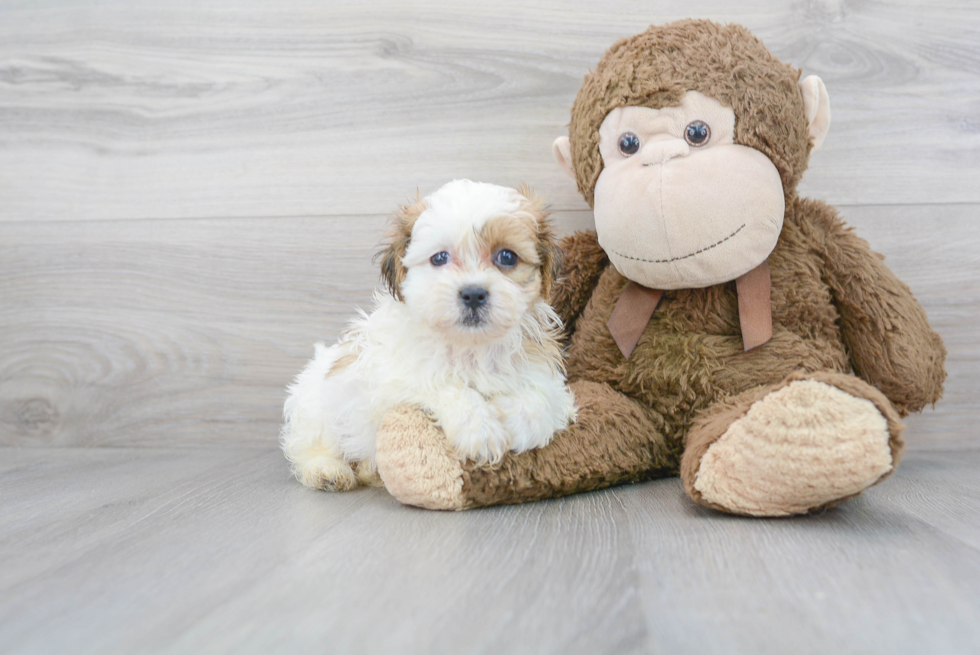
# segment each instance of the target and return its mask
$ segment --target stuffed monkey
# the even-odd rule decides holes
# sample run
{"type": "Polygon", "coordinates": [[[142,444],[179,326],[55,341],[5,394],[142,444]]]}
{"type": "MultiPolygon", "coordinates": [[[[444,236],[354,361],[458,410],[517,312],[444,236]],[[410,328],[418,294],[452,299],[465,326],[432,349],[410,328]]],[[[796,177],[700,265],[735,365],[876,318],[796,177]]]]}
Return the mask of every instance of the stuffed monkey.
{"type": "Polygon", "coordinates": [[[378,468],[389,491],[404,503],[442,510],[537,500],[679,473],[685,491],[696,503],[739,515],[778,516],[808,513],[852,497],[894,472],[903,450],[901,417],[935,402],[943,392],[945,348],[910,291],[826,203],[798,197],[796,189],[811,154],[827,133],[831,113],[824,83],[780,62],[743,27],[688,20],[652,28],[614,44],[584,81],[572,108],[569,136],[555,141],[555,156],[594,211],[596,232],[577,233],[563,240],[565,271],[551,298],[566,327],[568,378],[579,408],[577,422],[542,449],[508,455],[494,467],[460,462],[430,420],[413,407],[400,407],[386,416],[378,436],[378,468]]]}

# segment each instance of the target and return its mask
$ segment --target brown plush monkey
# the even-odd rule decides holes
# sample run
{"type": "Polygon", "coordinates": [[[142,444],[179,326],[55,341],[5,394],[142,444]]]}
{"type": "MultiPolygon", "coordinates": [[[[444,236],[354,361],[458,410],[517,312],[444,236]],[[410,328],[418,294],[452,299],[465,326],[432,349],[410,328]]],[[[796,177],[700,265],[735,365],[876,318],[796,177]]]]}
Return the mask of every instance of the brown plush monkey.
{"type": "Polygon", "coordinates": [[[858,494],[894,471],[903,449],[901,417],[936,401],[943,391],[945,348],[910,291],[825,203],[798,197],[796,190],[812,149],[820,145],[829,127],[829,105],[824,83],[776,60],[744,27],[682,20],[617,42],[585,79],[573,106],[569,137],[555,141],[555,154],[595,212],[596,232],[578,233],[564,240],[565,272],[551,299],[566,324],[568,376],[579,407],[577,422],[545,448],[507,457],[494,468],[459,462],[430,421],[415,408],[402,407],[387,415],[378,436],[378,469],[389,491],[406,504],[445,509],[530,501],[679,473],[689,496],[703,505],[742,515],[777,516],[810,512],[858,494]]]}

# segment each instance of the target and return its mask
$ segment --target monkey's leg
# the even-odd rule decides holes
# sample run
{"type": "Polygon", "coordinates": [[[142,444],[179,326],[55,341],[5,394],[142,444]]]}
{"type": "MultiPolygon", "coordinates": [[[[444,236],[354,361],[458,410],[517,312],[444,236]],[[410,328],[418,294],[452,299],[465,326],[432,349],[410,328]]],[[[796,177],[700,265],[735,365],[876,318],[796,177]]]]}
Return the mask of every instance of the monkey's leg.
{"type": "Polygon", "coordinates": [[[403,406],[387,412],[378,431],[376,459],[380,476],[389,492],[403,503],[431,509],[460,509],[499,504],[520,503],[602,488],[621,483],[676,474],[679,460],[679,446],[672,446],[662,437],[663,420],[657,413],[603,384],[579,380],[571,384],[579,410],[576,423],[556,435],[548,446],[518,454],[508,453],[500,463],[492,466],[476,466],[469,462],[461,463],[438,428],[419,409],[403,406]]]}
{"type": "Polygon", "coordinates": [[[897,467],[904,444],[901,438],[903,427],[894,408],[881,392],[854,376],[828,372],[808,373],[796,372],[777,385],[755,389],[712,406],[695,421],[687,437],[680,471],[686,492],[700,504],[731,513],[756,516],[784,516],[811,512],[850,498],[883,479],[897,467]]]}

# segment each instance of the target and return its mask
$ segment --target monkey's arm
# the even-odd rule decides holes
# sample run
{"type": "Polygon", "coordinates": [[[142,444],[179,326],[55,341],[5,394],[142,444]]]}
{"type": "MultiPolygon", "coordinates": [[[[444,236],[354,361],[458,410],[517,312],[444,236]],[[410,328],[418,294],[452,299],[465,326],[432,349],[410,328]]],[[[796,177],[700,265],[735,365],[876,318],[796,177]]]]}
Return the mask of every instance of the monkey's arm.
{"type": "Polygon", "coordinates": [[[595,231],[579,231],[562,239],[560,243],[563,258],[562,275],[552,289],[550,303],[564,323],[566,336],[570,336],[574,329],[574,322],[585,308],[602,273],[608,265],[608,257],[599,245],[595,231]]]}
{"type": "Polygon", "coordinates": [[[822,203],[805,201],[804,209],[824,230],[823,252],[826,277],[839,313],[842,335],[849,351],[852,365],[857,375],[878,388],[888,397],[902,416],[935,402],[941,397],[946,373],[944,367],[946,350],[939,335],[930,328],[925,311],[913,296],[911,290],[883,263],[883,257],[872,251],[867,243],[842,222],[834,209],[822,203]]]}
{"type": "Polygon", "coordinates": [[[508,452],[496,465],[478,465],[470,461],[461,463],[458,455],[431,419],[414,407],[402,406],[389,410],[378,429],[376,458],[379,474],[389,492],[403,503],[433,509],[460,509],[501,504],[521,503],[608,487],[612,485],[677,474],[680,445],[663,437],[664,419],[652,409],[604,384],[581,380],[571,383],[578,409],[576,422],[555,434],[549,445],[519,453],[508,452]]]}

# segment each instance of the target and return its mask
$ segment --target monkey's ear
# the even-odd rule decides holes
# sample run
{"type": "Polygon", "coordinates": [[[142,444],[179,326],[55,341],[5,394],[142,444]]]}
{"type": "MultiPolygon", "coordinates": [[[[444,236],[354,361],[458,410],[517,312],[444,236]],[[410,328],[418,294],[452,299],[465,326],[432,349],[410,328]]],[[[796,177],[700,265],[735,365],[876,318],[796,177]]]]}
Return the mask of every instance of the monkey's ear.
{"type": "Polygon", "coordinates": [[[829,98],[826,88],[820,77],[811,74],[800,82],[810,139],[813,145],[811,152],[816,151],[822,144],[829,130],[831,117],[829,98]]]}
{"type": "Polygon", "coordinates": [[[427,206],[417,195],[415,202],[409,205],[401,206],[392,218],[390,228],[383,249],[376,254],[375,259],[380,259],[380,270],[382,283],[395,299],[402,301],[401,285],[404,280],[406,273],[402,260],[410,243],[412,230],[417,219],[427,206]]]}
{"type": "Polygon", "coordinates": [[[572,159],[570,141],[567,136],[561,136],[556,139],[553,144],[553,154],[556,161],[565,173],[574,180],[576,177],[572,163],[572,159]]]}

